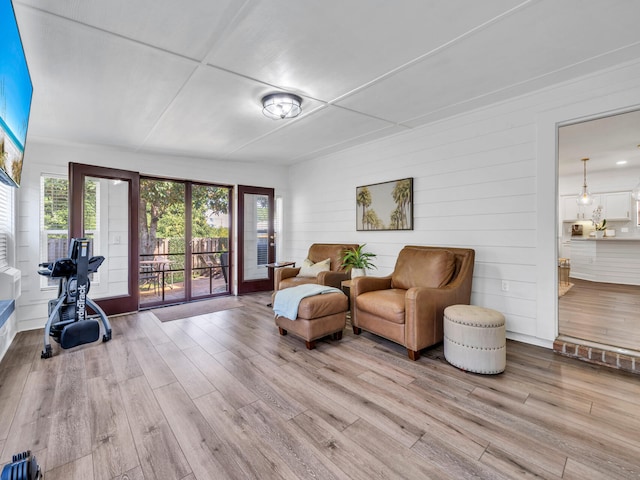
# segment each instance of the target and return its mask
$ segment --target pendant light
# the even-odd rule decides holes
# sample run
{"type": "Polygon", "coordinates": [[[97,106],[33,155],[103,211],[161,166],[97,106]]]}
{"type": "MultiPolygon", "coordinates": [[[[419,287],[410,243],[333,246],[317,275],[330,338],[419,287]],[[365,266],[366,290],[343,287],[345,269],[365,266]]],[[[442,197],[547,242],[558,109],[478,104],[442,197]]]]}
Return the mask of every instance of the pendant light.
{"type": "Polygon", "coordinates": [[[589,192],[587,187],[586,172],[586,163],[590,158],[584,158],[580,160],[583,162],[583,170],[584,174],[583,181],[583,186],[579,195],[577,196],[576,201],[579,206],[587,206],[593,204],[593,198],[589,192]]]}

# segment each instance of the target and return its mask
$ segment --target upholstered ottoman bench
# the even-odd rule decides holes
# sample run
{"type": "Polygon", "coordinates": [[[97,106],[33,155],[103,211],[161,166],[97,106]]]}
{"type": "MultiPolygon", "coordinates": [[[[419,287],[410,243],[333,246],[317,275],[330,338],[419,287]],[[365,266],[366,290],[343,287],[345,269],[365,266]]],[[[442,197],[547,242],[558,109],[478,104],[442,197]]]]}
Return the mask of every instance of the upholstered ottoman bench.
{"type": "Polygon", "coordinates": [[[348,298],[343,292],[336,292],[310,296],[302,299],[298,307],[297,317],[295,320],[276,314],[275,321],[281,335],[285,335],[289,332],[305,340],[307,349],[315,349],[315,340],[331,335],[333,340],[340,340],[346,324],[346,317],[348,309],[348,298]]]}
{"type": "Polygon", "coordinates": [[[497,374],[503,372],[506,366],[506,335],[505,318],[500,312],[479,306],[469,305],[454,305],[447,307],[444,311],[444,351],[445,359],[451,364],[465,371],[484,374],[497,374]]]}

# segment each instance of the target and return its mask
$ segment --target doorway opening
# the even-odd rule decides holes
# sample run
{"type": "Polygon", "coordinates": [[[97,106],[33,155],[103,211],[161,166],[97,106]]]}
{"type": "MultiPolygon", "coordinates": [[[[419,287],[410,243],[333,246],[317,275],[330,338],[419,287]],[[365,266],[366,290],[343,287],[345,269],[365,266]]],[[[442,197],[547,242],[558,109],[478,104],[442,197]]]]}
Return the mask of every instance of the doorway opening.
{"type": "Polygon", "coordinates": [[[575,356],[597,363],[610,364],[619,368],[628,360],[629,366],[639,362],[630,359],[640,357],[640,324],[636,321],[637,309],[640,304],[640,226],[638,221],[639,203],[631,193],[640,182],[640,111],[632,111],[558,127],[558,271],[558,339],[554,344],[554,349],[575,352],[575,356]],[[580,204],[575,200],[586,184],[589,195],[588,201],[580,204]]]}

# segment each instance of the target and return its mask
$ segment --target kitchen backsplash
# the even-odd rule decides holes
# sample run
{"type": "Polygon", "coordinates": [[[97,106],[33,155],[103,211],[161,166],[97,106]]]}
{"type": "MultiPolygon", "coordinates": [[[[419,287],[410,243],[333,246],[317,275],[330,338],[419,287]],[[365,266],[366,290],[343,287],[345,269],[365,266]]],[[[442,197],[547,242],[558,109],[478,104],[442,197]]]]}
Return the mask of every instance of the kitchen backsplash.
{"type": "MultiPolygon", "coordinates": [[[[607,221],[606,228],[615,231],[615,236],[619,238],[640,238],[640,228],[632,221],[607,221]],[[626,233],[623,229],[627,229],[626,233]]],[[[582,225],[582,237],[588,237],[591,232],[594,231],[594,227],[591,221],[563,222],[563,226],[562,239],[565,241],[570,240],[572,235],[572,225],[582,225]]]]}

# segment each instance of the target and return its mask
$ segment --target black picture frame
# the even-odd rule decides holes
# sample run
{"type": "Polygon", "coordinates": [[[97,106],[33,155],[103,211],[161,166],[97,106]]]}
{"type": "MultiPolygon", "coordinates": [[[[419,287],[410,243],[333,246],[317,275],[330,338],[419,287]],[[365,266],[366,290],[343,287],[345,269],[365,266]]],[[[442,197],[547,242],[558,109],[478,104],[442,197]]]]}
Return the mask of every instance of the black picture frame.
{"type": "Polygon", "coordinates": [[[413,230],[413,177],[356,187],[356,231],[364,231],[413,230]]]}

